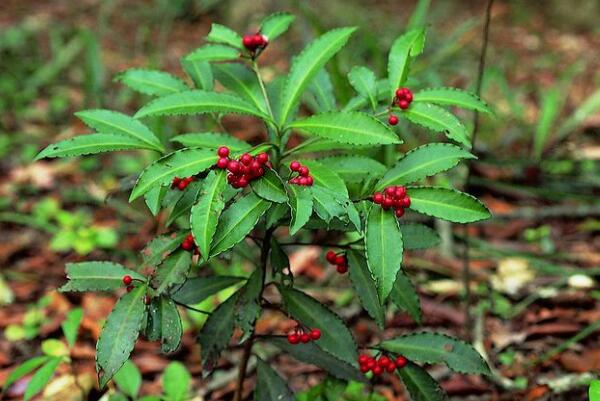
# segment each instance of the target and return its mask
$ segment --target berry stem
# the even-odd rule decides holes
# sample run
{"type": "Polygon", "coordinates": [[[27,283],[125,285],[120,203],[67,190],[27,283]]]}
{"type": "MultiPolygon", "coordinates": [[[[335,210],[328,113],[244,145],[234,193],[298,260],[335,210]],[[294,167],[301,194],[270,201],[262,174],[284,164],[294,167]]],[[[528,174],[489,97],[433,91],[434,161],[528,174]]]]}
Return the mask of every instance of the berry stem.
{"type": "Polygon", "coordinates": [[[273,120],[275,120],[273,111],[272,110],[266,87],[262,78],[259,67],[256,61],[253,58],[252,63],[252,68],[256,75],[259,83],[260,88],[266,104],[269,114],[273,120]]]}

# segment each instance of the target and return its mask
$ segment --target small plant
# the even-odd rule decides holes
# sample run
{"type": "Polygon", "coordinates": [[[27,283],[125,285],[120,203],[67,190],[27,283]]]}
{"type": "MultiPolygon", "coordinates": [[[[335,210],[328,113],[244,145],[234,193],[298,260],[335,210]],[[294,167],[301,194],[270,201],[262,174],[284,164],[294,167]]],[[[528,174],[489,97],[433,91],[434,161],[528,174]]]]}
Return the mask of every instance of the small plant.
{"type": "MultiPolygon", "coordinates": [[[[330,242],[339,244],[325,256],[342,273],[346,273],[364,309],[383,331],[385,308],[391,303],[408,312],[419,324],[421,317],[418,294],[401,267],[404,250],[425,248],[436,242],[436,233],[423,224],[408,223],[406,211],[459,223],[469,223],[489,218],[489,210],[474,197],[451,188],[415,185],[472,157],[468,130],[444,105],[489,112],[488,105],[469,92],[451,88],[420,89],[405,87],[411,64],[424,48],[425,30],[408,31],[392,43],[386,79],[379,79],[366,67],[354,67],[347,76],[358,94],[338,111],[325,65],[344,46],[356,28],[332,29],[311,42],[292,61],[289,74],[264,83],[258,63],[261,55],[289,26],[295,17],[283,12],[266,17],[257,31],[244,37],[222,25],[213,24],[205,45],[186,56],[181,63],[196,88],[165,72],[135,69],[124,72],[119,79],[133,89],[157,97],[131,116],[108,110],[85,110],[76,115],[97,132],[48,145],[37,157],[64,157],[143,148],[161,155],[140,173],[130,195],[131,203],[143,197],[152,214],[169,213],[167,232],[151,241],[143,253],[143,266],[152,268],[147,276],[116,263],[93,261],[66,265],[68,280],[62,291],[109,291],[128,286],[106,321],[97,345],[97,367],[102,388],[127,361],[140,332],[149,339],[160,341],[164,353],[177,350],[183,333],[178,306],[191,308],[184,298],[198,302],[233,284],[243,284],[210,314],[198,336],[205,373],[219,367],[220,355],[233,344],[244,344],[234,401],[242,400],[248,361],[254,355],[256,342],[267,342],[300,361],[315,364],[340,381],[369,382],[384,372],[399,375],[414,400],[441,400],[445,397],[439,386],[420,364],[444,363],[452,370],[467,374],[489,374],[488,365],[471,345],[446,335],[432,332],[415,332],[372,344],[357,344],[351,331],[335,312],[300,288],[290,271],[286,248],[299,245],[290,237],[312,239],[314,230],[328,230],[330,242]],[[170,139],[184,146],[172,151],[141,121],[151,117],[202,114],[219,123],[223,116],[231,113],[252,116],[264,124],[264,142],[249,144],[223,132],[185,133],[170,139]],[[410,150],[389,167],[377,160],[378,149],[391,149],[402,143],[400,120],[444,134],[454,143],[431,143],[410,150]],[[255,331],[264,306],[283,311],[299,324],[294,332],[267,335],[255,331]],[[246,278],[216,275],[211,267],[214,262],[239,252],[254,260],[255,270],[246,278]],[[300,105],[310,96],[310,116],[300,112],[300,105]],[[292,147],[291,134],[296,133],[305,140],[292,147]],[[214,91],[215,78],[226,90],[214,91]]],[[[258,358],[255,400],[294,400],[285,380],[269,364],[258,358]]]]}

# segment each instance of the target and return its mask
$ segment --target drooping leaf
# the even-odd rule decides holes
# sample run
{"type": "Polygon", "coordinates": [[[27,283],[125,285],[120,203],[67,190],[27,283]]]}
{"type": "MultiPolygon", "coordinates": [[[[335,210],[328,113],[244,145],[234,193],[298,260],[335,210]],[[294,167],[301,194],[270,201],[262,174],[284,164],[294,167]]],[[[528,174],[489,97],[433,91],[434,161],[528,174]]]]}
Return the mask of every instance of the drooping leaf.
{"type": "Polygon", "coordinates": [[[188,86],[180,79],[168,73],[163,71],[139,69],[128,69],[121,74],[115,79],[122,82],[130,88],[136,91],[153,96],[163,96],[184,91],[189,90],[188,86]]]}
{"type": "Polygon", "coordinates": [[[42,390],[50,380],[54,374],[56,370],[62,361],[62,357],[52,357],[35,373],[29,382],[25,390],[23,398],[24,401],[28,401],[42,390]]]}
{"type": "Polygon", "coordinates": [[[238,283],[244,279],[240,277],[228,276],[209,276],[207,277],[195,277],[187,280],[172,296],[173,299],[178,302],[183,304],[190,305],[196,304],[226,288],[228,288],[238,283]]]}
{"type": "Polygon", "coordinates": [[[184,401],[190,399],[191,375],[184,365],[180,362],[174,361],[167,366],[162,377],[162,383],[164,391],[164,401],[184,401]]]}
{"type": "Polygon", "coordinates": [[[313,343],[301,343],[293,345],[289,344],[284,337],[270,336],[266,339],[283,351],[299,361],[310,364],[316,365],[324,370],[334,377],[348,381],[355,381],[364,382],[365,378],[356,367],[336,357],[330,353],[322,349],[317,345],[313,343]]]}
{"type": "Polygon", "coordinates": [[[216,149],[221,146],[225,146],[229,147],[231,151],[242,151],[250,148],[249,144],[228,134],[212,132],[205,132],[201,133],[190,133],[178,135],[171,138],[171,141],[182,143],[186,147],[201,147],[213,149],[216,149]]]}
{"type": "Polygon", "coordinates": [[[142,382],[142,377],[140,372],[136,365],[132,361],[128,360],[124,364],[113,377],[114,381],[122,392],[135,400],[137,398],[142,382]]]}
{"type": "Polygon", "coordinates": [[[420,213],[456,223],[468,223],[483,220],[490,217],[490,212],[479,200],[468,194],[452,189],[437,187],[409,187],[407,191],[411,201],[411,209],[420,213]]]}
{"type": "Polygon", "coordinates": [[[156,216],[160,210],[161,205],[164,198],[167,192],[167,187],[155,187],[144,194],[144,198],[145,202],[153,216],[156,216]]]}
{"type": "Polygon", "coordinates": [[[157,286],[156,293],[158,295],[165,293],[170,288],[177,285],[183,284],[187,278],[187,274],[191,266],[191,253],[182,249],[172,254],[159,265],[156,272],[155,281],[157,286]]]}
{"type": "Polygon", "coordinates": [[[355,66],[348,74],[348,78],[350,83],[357,92],[359,94],[369,99],[372,108],[375,110],[377,106],[377,86],[375,73],[367,67],[361,66],[355,66]]]}
{"type": "Polygon", "coordinates": [[[396,89],[402,86],[406,80],[412,59],[422,53],[425,33],[424,29],[418,28],[407,32],[395,40],[391,46],[388,58],[388,76],[390,92],[390,99],[394,98],[396,89]]]}
{"type": "Polygon", "coordinates": [[[398,373],[411,397],[411,401],[446,401],[448,398],[435,379],[433,379],[425,369],[409,361],[407,365],[403,368],[398,370],[398,373]]]}
{"type": "Polygon", "coordinates": [[[284,269],[290,268],[290,263],[289,258],[283,248],[274,236],[271,241],[270,263],[273,270],[273,274],[285,274],[284,269]]]}
{"type": "Polygon", "coordinates": [[[280,125],[285,124],[291,116],[296,108],[302,94],[312,79],[317,73],[345,44],[350,36],[355,30],[355,28],[342,28],[329,31],[318,38],[306,46],[302,52],[294,59],[283,90],[279,109],[280,113],[279,120],[280,125]]]}
{"type": "Polygon", "coordinates": [[[96,347],[96,365],[99,376],[100,388],[104,387],[106,384],[121,367],[128,358],[137,340],[144,317],[145,306],[143,300],[147,290],[146,286],[140,285],[135,288],[121,297],[106,320],[96,347]]]}
{"type": "Polygon", "coordinates": [[[90,110],[76,111],[75,115],[80,119],[88,126],[103,134],[119,134],[131,137],[147,144],[159,152],[164,152],[164,147],[154,133],[146,126],[138,120],[128,115],[116,111],[101,109],[94,109],[90,110]]]}
{"type": "Polygon", "coordinates": [[[139,110],[134,117],[139,118],[149,116],[202,114],[215,112],[220,113],[231,113],[244,114],[258,117],[266,121],[270,121],[270,117],[258,109],[253,105],[233,95],[225,93],[210,92],[202,90],[192,90],[162,97],[155,99],[139,110]]]}
{"type": "Polygon", "coordinates": [[[439,105],[456,106],[461,108],[475,110],[486,113],[493,113],[486,103],[476,95],[470,92],[456,88],[431,88],[416,92],[414,95],[414,102],[419,102],[430,103],[439,105]]]}
{"type": "Polygon", "coordinates": [[[218,171],[211,171],[204,181],[202,189],[197,201],[191,209],[190,226],[195,242],[199,248],[201,254],[204,258],[208,257],[212,240],[216,231],[219,218],[225,206],[223,195],[224,190],[227,184],[225,171],[222,170],[218,171]]]}
{"type": "Polygon", "coordinates": [[[369,178],[378,177],[384,174],[386,169],[384,165],[373,159],[364,156],[350,155],[345,155],[341,156],[332,156],[319,159],[319,163],[330,169],[341,177],[345,182],[360,182],[369,178]]]}
{"type": "Polygon", "coordinates": [[[287,185],[290,208],[291,210],[290,235],[295,235],[308,221],[312,213],[313,201],[311,192],[308,188],[299,186],[294,184],[287,185]]]}
{"type": "Polygon", "coordinates": [[[180,246],[184,239],[189,233],[182,231],[174,235],[170,234],[158,236],[148,243],[145,249],[141,252],[144,260],[144,265],[149,266],[156,266],[161,263],[163,259],[180,246]]]}
{"type": "Polygon", "coordinates": [[[232,204],[222,215],[219,221],[211,246],[210,255],[215,256],[229,249],[239,242],[243,240],[246,236],[255,226],[260,218],[271,204],[253,193],[249,193],[232,204]]]}
{"type": "Polygon", "coordinates": [[[275,224],[284,219],[289,219],[290,215],[290,208],[288,204],[273,204],[267,212],[265,218],[266,227],[269,228],[273,227],[275,224]]]}
{"type": "Polygon", "coordinates": [[[36,156],[35,160],[39,160],[44,158],[65,157],[70,157],[94,154],[105,152],[140,149],[147,149],[156,150],[156,148],[131,137],[115,134],[86,134],[57,142],[48,146],[44,149],[36,156]]]}
{"type": "Polygon", "coordinates": [[[218,44],[208,44],[203,46],[196,49],[186,56],[185,55],[185,60],[193,62],[196,61],[206,61],[210,62],[234,60],[240,58],[240,51],[232,47],[218,44]]]}
{"type": "Polygon", "coordinates": [[[257,360],[257,381],[254,396],[254,401],[294,401],[296,400],[291,391],[287,385],[286,381],[282,378],[265,362],[259,358],[257,360]]]}
{"type": "Polygon", "coordinates": [[[269,41],[271,41],[278,37],[282,34],[286,32],[291,24],[295,18],[292,14],[285,12],[278,12],[270,15],[263,19],[261,23],[260,29],[260,33],[266,36],[269,41]]]}
{"type": "Polygon", "coordinates": [[[151,299],[151,301],[147,308],[145,321],[143,324],[143,334],[145,338],[149,341],[158,341],[161,337],[161,317],[160,298],[155,297],[151,299]]]}
{"type": "Polygon", "coordinates": [[[437,132],[443,132],[448,138],[469,148],[471,147],[470,139],[470,135],[466,128],[458,118],[443,108],[429,103],[411,103],[410,107],[400,113],[401,116],[416,124],[437,132]]]}
{"type": "Polygon", "coordinates": [[[13,369],[4,382],[3,387],[5,391],[13,384],[20,379],[36,369],[45,363],[49,360],[49,356],[39,356],[30,359],[13,369]]]}
{"type": "Polygon", "coordinates": [[[192,61],[182,58],[181,63],[182,67],[186,73],[190,76],[193,81],[196,88],[201,89],[208,91],[212,91],[214,88],[214,80],[211,65],[208,61],[192,61]]]}
{"type": "Polygon", "coordinates": [[[170,184],[175,177],[188,177],[199,173],[209,168],[215,164],[218,157],[214,151],[207,149],[183,149],[185,150],[176,151],[157,160],[144,169],[138,178],[130,196],[130,202],[144,194],[152,188],[156,186],[162,186],[170,184]]]}
{"type": "Polygon", "coordinates": [[[391,185],[403,185],[419,181],[425,178],[450,169],[457,165],[461,159],[472,159],[476,157],[471,153],[455,145],[446,143],[432,143],[420,146],[408,152],[391,168],[377,184],[376,190],[382,190],[391,185]]]}
{"type": "Polygon", "coordinates": [[[167,353],[175,352],[179,346],[183,333],[182,322],[176,306],[172,299],[164,296],[160,298],[159,306],[160,314],[161,339],[160,337],[162,352],[167,353]]]}
{"type": "Polygon", "coordinates": [[[263,269],[256,269],[244,285],[236,294],[235,316],[236,326],[240,328],[242,332],[242,336],[239,341],[241,343],[245,342],[254,333],[255,323],[259,317],[261,309],[260,300],[260,296],[262,292],[263,274],[263,269]]]}
{"type": "Polygon", "coordinates": [[[310,328],[316,328],[320,329],[322,334],[319,340],[314,341],[319,347],[340,359],[352,365],[356,365],[357,355],[357,347],[354,339],[351,333],[339,316],[315,299],[300,291],[292,288],[279,287],[285,309],[295,319],[310,328]]]}
{"type": "Polygon", "coordinates": [[[410,250],[425,249],[437,246],[441,241],[436,231],[423,224],[402,224],[400,227],[403,236],[404,248],[410,250]]]}
{"type": "Polygon", "coordinates": [[[309,84],[308,91],[306,98],[308,106],[316,113],[332,111],[336,109],[336,101],[333,86],[329,75],[325,68],[322,68],[315,76],[309,84]]]}
{"type": "Polygon", "coordinates": [[[363,307],[376,322],[380,328],[384,328],[384,309],[379,298],[375,279],[372,276],[371,272],[363,255],[353,250],[349,250],[346,254],[348,261],[348,270],[350,279],[363,307]]]}
{"type": "Polygon", "coordinates": [[[463,341],[444,334],[429,332],[420,332],[399,336],[392,339],[381,342],[380,346],[385,350],[405,356],[409,360],[431,364],[438,363],[445,363],[451,370],[465,374],[490,374],[489,367],[481,355],[477,352],[473,346],[463,341]]]}
{"type": "Polygon", "coordinates": [[[227,348],[234,331],[235,311],[236,298],[235,294],[219,305],[207,319],[198,336],[198,341],[200,345],[203,365],[203,369],[211,370],[218,359],[221,352],[227,348]]]}
{"type": "Polygon", "coordinates": [[[329,223],[333,218],[337,218],[341,220],[345,220],[346,210],[338,199],[340,196],[333,191],[323,186],[314,185],[309,189],[312,192],[313,204],[314,209],[318,216],[326,222],[329,223]]]}
{"type": "Polygon", "coordinates": [[[397,274],[401,267],[403,255],[403,242],[402,233],[399,228],[398,223],[393,211],[387,211],[375,204],[371,209],[367,217],[365,243],[368,266],[377,282],[378,294],[382,302],[386,300],[392,289],[397,274]]]}
{"type": "Polygon", "coordinates": [[[402,269],[398,271],[390,296],[391,301],[399,308],[405,311],[419,324],[421,324],[422,316],[419,297],[417,291],[408,277],[402,269]]]}
{"type": "Polygon", "coordinates": [[[73,347],[77,338],[79,328],[81,321],[83,317],[83,308],[75,308],[68,312],[65,318],[61,324],[61,326],[69,347],[73,347]]]}
{"type": "Polygon", "coordinates": [[[396,134],[388,127],[375,118],[367,114],[360,112],[328,112],[315,115],[301,120],[297,120],[289,124],[289,127],[299,130],[306,134],[311,135],[341,143],[346,143],[360,145],[378,145],[402,143],[396,134]]]}
{"type": "Polygon", "coordinates": [[[91,262],[69,263],[66,264],[66,274],[69,281],[58,290],[62,292],[76,291],[108,291],[123,287],[122,279],[124,275],[130,275],[133,279],[145,281],[145,277],[136,272],[116,263],[97,261],[89,261],[91,262]]]}
{"type": "Polygon", "coordinates": [[[207,41],[221,44],[225,44],[233,47],[238,49],[242,49],[242,37],[238,33],[227,27],[220,24],[214,23],[211,25],[211,29],[206,37],[207,41]]]}
{"type": "Polygon", "coordinates": [[[271,169],[266,169],[264,175],[260,178],[251,182],[251,187],[260,197],[273,202],[280,203],[288,202],[288,197],[281,179],[275,171],[271,169]]]}

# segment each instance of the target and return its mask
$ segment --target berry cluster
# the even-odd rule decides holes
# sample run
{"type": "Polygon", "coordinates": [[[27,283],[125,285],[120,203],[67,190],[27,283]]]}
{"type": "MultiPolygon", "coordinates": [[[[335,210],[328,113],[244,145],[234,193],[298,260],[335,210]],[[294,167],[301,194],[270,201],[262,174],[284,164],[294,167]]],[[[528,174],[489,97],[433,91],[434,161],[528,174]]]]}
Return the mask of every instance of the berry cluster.
{"type": "Polygon", "coordinates": [[[245,35],[242,40],[242,45],[252,53],[259,49],[264,49],[268,44],[268,38],[260,33],[257,33],[252,35],[245,35]]]}
{"type": "Polygon", "coordinates": [[[393,373],[396,369],[400,369],[404,367],[408,362],[406,358],[402,356],[398,356],[394,359],[384,355],[381,356],[377,359],[365,354],[361,354],[358,359],[359,366],[362,373],[366,373],[370,371],[376,376],[381,375],[385,370],[389,373],[393,373]]]}
{"type": "MultiPolygon", "coordinates": [[[[398,88],[395,93],[394,104],[397,105],[400,109],[404,110],[408,108],[413,100],[413,95],[409,88],[404,87],[402,88],[398,88]]],[[[399,120],[397,116],[391,113],[388,118],[388,123],[394,126],[398,124],[399,120]]]]}
{"type": "Polygon", "coordinates": [[[293,332],[287,335],[287,342],[293,345],[300,343],[308,343],[311,341],[315,341],[321,338],[321,332],[319,328],[314,328],[307,332],[302,329],[296,328],[293,332]]]}
{"type": "Polygon", "coordinates": [[[194,252],[195,254],[199,254],[199,250],[195,242],[192,234],[190,233],[183,241],[181,245],[181,248],[186,251],[194,252]]]}
{"type": "Polygon", "coordinates": [[[262,177],[265,172],[265,167],[270,168],[269,157],[267,153],[261,153],[254,157],[247,153],[242,154],[238,160],[229,159],[230,149],[224,146],[218,149],[217,153],[219,157],[216,166],[221,169],[226,169],[230,172],[227,177],[229,183],[235,188],[242,188],[247,186],[252,180],[262,177]]]}
{"type": "Polygon", "coordinates": [[[290,178],[289,183],[302,186],[312,186],[314,182],[313,178],[310,174],[308,167],[304,166],[298,161],[292,161],[289,166],[290,170],[293,172],[298,172],[297,176],[290,178]]]}
{"type": "Polygon", "coordinates": [[[336,269],[338,273],[343,274],[347,272],[348,270],[348,265],[346,256],[343,254],[336,254],[333,250],[329,250],[326,255],[326,259],[330,264],[335,265],[336,265],[336,269]]]}
{"type": "Polygon", "coordinates": [[[386,210],[393,208],[397,217],[402,217],[406,208],[410,207],[411,203],[410,197],[407,194],[405,186],[391,186],[384,189],[383,193],[379,192],[374,193],[372,198],[373,202],[382,206],[386,210]]]}
{"type": "Polygon", "coordinates": [[[192,182],[194,178],[192,176],[185,178],[174,177],[171,184],[171,188],[175,189],[176,188],[182,191],[192,182]]]}

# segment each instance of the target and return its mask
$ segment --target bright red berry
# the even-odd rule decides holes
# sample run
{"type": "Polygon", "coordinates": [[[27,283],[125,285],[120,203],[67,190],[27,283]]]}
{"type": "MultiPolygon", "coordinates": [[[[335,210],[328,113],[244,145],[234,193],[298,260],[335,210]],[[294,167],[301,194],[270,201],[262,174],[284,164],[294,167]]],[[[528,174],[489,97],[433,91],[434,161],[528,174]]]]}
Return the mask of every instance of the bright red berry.
{"type": "Polygon", "coordinates": [[[386,197],[385,197],[382,202],[381,204],[384,209],[390,209],[393,205],[393,199],[386,197]]]}
{"type": "Polygon", "coordinates": [[[227,166],[229,161],[226,157],[222,157],[218,159],[216,166],[220,169],[225,169],[227,166]]]}
{"type": "Polygon", "coordinates": [[[258,163],[263,164],[267,163],[269,159],[269,155],[268,154],[263,152],[264,153],[261,153],[256,156],[256,161],[257,159],[258,163]]]}
{"type": "Polygon", "coordinates": [[[348,271],[348,267],[345,265],[339,265],[336,267],[336,271],[340,274],[344,274],[348,271]]]}
{"type": "Polygon", "coordinates": [[[130,275],[126,275],[122,277],[123,284],[127,286],[131,284],[133,280],[131,276],[130,275]]]}
{"type": "Polygon", "coordinates": [[[409,92],[405,93],[404,98],[408,103],[412,102],[413,98],[413,94],[409,90],[407,91],[409,92]]]}
{"type": "Polygon", "coordinates": [[[382,193],[378,192],[377,192],[373,194],[373,202],[377,204],[381,204],[383,202],[384,198],[382,193]]]}
{"type": "Polygon", "coordinates": [[[396,366],[392,363],[390,363],[390,364],[386,366],[385,370],[389,373],[393,373],[396,368],[396,366]]]}
{"type": "Polygon", "coordinates": [[[385,194],[389,197],[394,197],[395,195],[395,187],[391,186],[393,187],[387,187],[385,190],[385,194]]]}
{"type": "Polygon", "coordinates": [[[227,168],[231,173],[236,174],[239,172],[240,168],[240,164],[238,161],[234,160],[230,160],[227,165],[227,168]]]}
{"type": "Polygon", "coordinates": [[[335,252],[331,250],[326,253],[326,260],[331,264],[335,264],[336,262],[336,258],[337,256],[335,252]]]}
{"type": "Polygon", "coordinates": [[[375,359],[370,357],[369,356],[368,362],[367,360],[366,366],[371,370],[377,366],[377,363],[375,359]]]}
{"type": "Polygon", "coordinates": [[[371,369],[374,375],[378,376],[382,374],[383,372],[383,368],[381,366],[377,365],[371,369]]]}
{"type": "Polygon", "coordinates": [[[388,118],[388,123],[393,126],[397,125],[399,121],[398,117],[396,115],[392,114],[390,114],[388,118]]]}
{"type": "Polygon", "coordinates": [[[241,163],[247,166],[250,165],[253,160],[252,156],[250,154],[246,153],[244,153],[239,159],[241,163]]]}
{"type": "Polygon", "coordinates": [[[301,164],[297,161],[292,161],[290,164],[290,170],[295,171],[299,171],[300,167],[301,169],[301,164]]]}
{"type": "Polygon", "coordinates": [[[406,188],[403,186],[397,186],[395,189],[395,197],[398,198],[404,198],[406,195],[406,188]]]}
{"type": "Polygon", "coordinates": [[[397,98],[402,98],[404,97],[404,93],[403,88],[398,88],[397,90],[396,88],[395,94],[397,98]]]}
{"type": "Polygon", "coordinates": [[[398,104],[399,107],[404,110],[408,108],[409,106],[409,102],[406,100],[403,99],[399,101],[398,104]]]}
{"type": "Polygon", "coordinates": [[[300,341],[300,339],[298,335],[294,333],[287,335],[287,339],[288,343],[292,344],[294,345],[299,343],[300,341]]]}
{"type": "Polygon", "coordinates": [[[386,356],[381,356],[378,361],[378,365],[384,368],[388,366],[388,365],[392,363],[392,361],[386,356]]]}
{"type": "Polygon", "coordinates": [[[181,182],[181,178],[177,177],[174,177],[172,181],[171,187],[173,188],[177,187],[180,182],[181,182]]]}
{"type": "Polygon", "coordinates": [[[365,354],[361,354],[358,359],[359,364],[363,365],[367,364],[369,360],[369,356],[365,354]]]}
{"type": "Polygon", "coordinates": [[[253,36],[254,35],[245,35],[243,38],[242,42],[245,48],[246,47],[248,49],[252,49],[254,48],[253,43],[254,45],[253,36]]]}
{"type": "Polygon", "coordinates": [[[220,147],[219,147],[217,151],[218,156],[222,157],[228,157],[230,153],[230,151],[228,147],[224,146],[220,147]]]}
{"type": "Polygon", "coordinates": [[[399,208],[395,210],[395,216],[398,218],[402,217],[404,215],[405,211],[403,208],[399,208]]]}
{"type": "Polygon", "coordinates": [[[314,180],[312,176],[308,176],[307,178],[306,176],[306,185],[308,186],[312,186],[314,182],[314,180]]]}
{"type": "Polygon", "coordinates": [[[311,341],[311,336],[307,333],[302,333],[300,336],[300,341],[303,343],[307,343],[311,341]]]}
{"type": "Polygon", "coordinates": [[[305,166],[301,166],[298,170],[299,175],[303,177],[307,177],[309,174],[309,169],[305,166]]]}
{"type": "Polygon", "coordinates": [[[258,34],[253,35],[252,39],[252,43],[254,47],[262,47],[263,45],[263,37],[262,35],[257,33],[258,34]]]}
{"type": "Polygon", "coordinates": [[[186,239],[186,241],[185,239],[181,245],[182,249],[189,251],[193,250],[194,246],[194,244],[193,242],[186,239]]]}
{"type": "Polygon", "coordinates": [[[185,190],[185,188],[186,188],[188,184],[185,180],[181,180],[178,185],[179,186],[177,186],[179,190],[185,190]]]}
{"type": "Polygon", "coordinates": [[[361,364],[360,366],[360,370],[362,373],[366,373],[370,370],[368,366],[364,364],[361,364]]]}
{"type": "Polygon", "coordinates": [[[406,208],[410,207],[411,203],[411,201],[409,197],[406,197],[402,199],[403,203],[403,206],[406,208]]]}
{"type": "Polygon", "coordinates": [[[237,184],[242,188],[246,187],[248,184],[248,180],[243,176],[238,180],[237,184]]]}
{"type": "Polygon", "coordinates": [[[307,186],[308,184],[308,177],[299,177],[298,184],[302,186],[307,186]]]}
{"type": "Polygon", "coordinates": [[[395,364],[397,368],[403,368],[408,362],[406,358],[402,356],[398,356],[395,360],[395,364]]]}
{"type": "Polygon", "coordinates": [[[315,328],[311,330],[310,334],[310,338],[313,340],[319,340],[321,336],[321,332],[320,329],[316,328],[315,328]]]}

